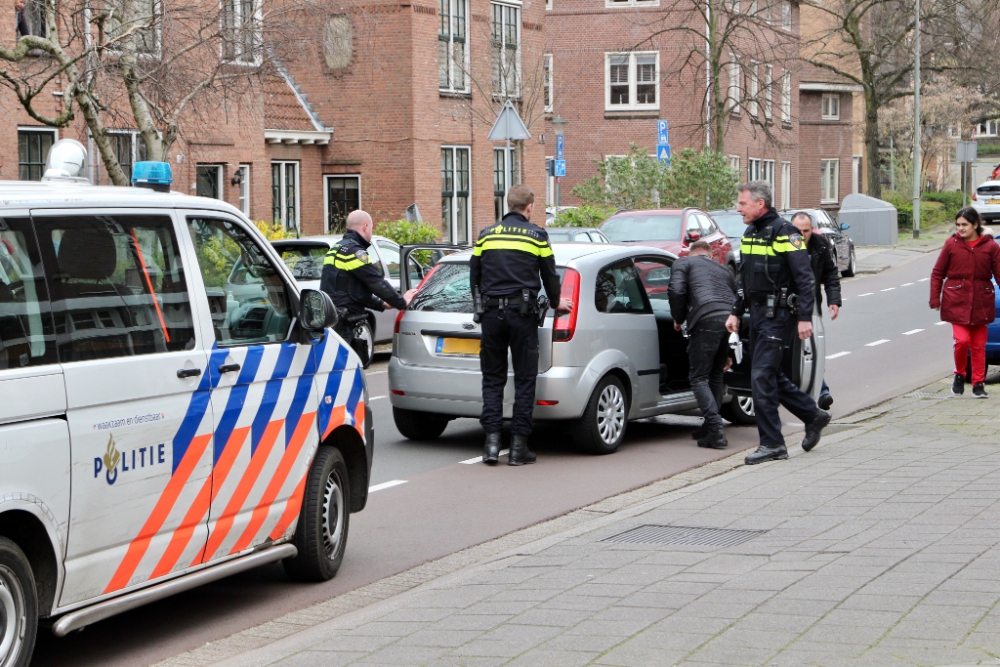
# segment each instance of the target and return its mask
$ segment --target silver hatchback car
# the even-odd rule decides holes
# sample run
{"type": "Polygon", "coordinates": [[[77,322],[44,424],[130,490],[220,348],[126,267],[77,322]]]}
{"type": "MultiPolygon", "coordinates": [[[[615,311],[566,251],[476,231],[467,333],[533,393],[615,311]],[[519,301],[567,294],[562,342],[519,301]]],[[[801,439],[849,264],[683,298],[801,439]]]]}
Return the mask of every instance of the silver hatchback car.
{"type": "MultiPolygon", "coordinates": [[[[539,331],[539,369],[533,418],[537,421],[568,421],[577,447],[599,455],[614,452],[622,442],[628,421],[698,408],[688,381],[687,339],[674,328],[667,295],[674,255],[659,249],[619,245],[555,243],[553,248],[562,283],[562,295],[577,304],[571,315],[555,318],[552,309],[539,331]]],[[[426,277],[409,308],[397,317],[389,373],[390,398],[397,429],[406,437],[422,441],[438,437],[454,417],[478,418],[481,411],[480,326],[473,322],[473,305],[469,282],[469,251],[445,256],[426,277]]],[[[817,396],[822,382],[823,338],[822,321],[814,317],[815,335],[807,342],[789,341],[786,350],[787,371],[804,390],[817,396]]],[[[732,422],[752,423],[754,410],[749,395],[749,359],[745,358],[726,376],[730,389],[723,415],[732,422]]],[[[513,402],[512,370],[505,393],[504,414],[509,418],[513,402]]]]}

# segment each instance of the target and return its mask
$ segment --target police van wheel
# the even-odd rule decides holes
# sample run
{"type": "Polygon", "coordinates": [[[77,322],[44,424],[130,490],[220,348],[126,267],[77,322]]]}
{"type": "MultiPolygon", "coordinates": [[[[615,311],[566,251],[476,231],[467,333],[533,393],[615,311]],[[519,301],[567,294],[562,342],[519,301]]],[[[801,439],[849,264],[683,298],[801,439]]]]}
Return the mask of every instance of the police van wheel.
{"type": "Polygon", "coordinates": [[[37,599],[35,584],[31,567],[25,555],[15,542],[0,536],[0,667],[28,667],[35,643],[38,622],[37,599]]]}
{"type": "Polygon", "coordinates": [[[347,467],[341,452],[333,447],[320,446],[308,475],[298,524],[292,542],[298,549],[297,556],[281,561],[288,575],[292,580],[320,582],[328,580],[335,576],[343,560],[348,536],[350,491],[347,467]]]}
{"type": "Polygon", "coordinates": [[[443,433],[448,424],[448,419],[439,415],[393,407],[393,416],[396,428],[406,438],[419,441],[436,439],[443,433]]]}
{"type": "Polygon", "coordinates": [[[720,415],[729,422],[739,425],[748,425],[755,424],[756,420],[753,401],[752,397],[744,396],[733,396],[731,400],[723,404],[720,410],[720,415]]]}
{"type": "Polygon", "coordinates": [[[573,438],[578,447],[583,451],[593,454],[601,455],[615,453],[623,440],[626,428],[629,408],[627,396],[621,382],[614,375],[607,375],[599,382],[590,399],[582,417],[575,425],[573,431],[573,438]]]}

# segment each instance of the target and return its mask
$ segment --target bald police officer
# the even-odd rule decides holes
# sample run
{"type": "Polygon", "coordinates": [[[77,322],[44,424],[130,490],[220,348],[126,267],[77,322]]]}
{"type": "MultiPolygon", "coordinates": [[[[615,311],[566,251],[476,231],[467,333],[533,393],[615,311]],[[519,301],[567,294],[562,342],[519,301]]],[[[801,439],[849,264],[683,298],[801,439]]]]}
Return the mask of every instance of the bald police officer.
{"type": "Polygon", "coordinates": [[[783,346],[796,335],[803,341],[811,337],[814,303],[814,277],[806,246],[798,230],[779,217],[772,205],[771,188],[767,182],[758,180],[742,184],[738,189],[738,210],[749,226],[741,241],[740,291],[727,322],[729,332],[738,332],[744,309],[749,306],[750,316],[751,386],[761,446],[744,460],[747,465],[788,458],[778,410],[780,403],[807,426],[802,446],[807,453],[818,444],[822,430],[830,422],[831,414],[823,410],[782,372],[783,346]]]}
{"type": "Polygon", "coordinates": [[[527,441],[532,429],[532,418],[538,362],[538,316],[535,311],[539,292],[543,284],[550,301],[557,304],[557,314],[568,313],[573,306],[569,299],[560,299],[560,279],[556,271],[553,253],[545,230],[530,223],[535,195],[531,188],[519,184],[511,187],[507,195],[509,213],[498,223],[483,230],[475,246],[470,264],[470,282],[474,295],[480,295],[482,336],[480,352],[483,406],[480,421],[486,433],[483,462],[492,465],[498,462],[501,439],[504,389],[507,381],[507,357],[509,348],[514,369],[515,394],[511,424],[512,438],[507,465],[517,466],[536,462],[536,455],[528,449],[527,441]]]}

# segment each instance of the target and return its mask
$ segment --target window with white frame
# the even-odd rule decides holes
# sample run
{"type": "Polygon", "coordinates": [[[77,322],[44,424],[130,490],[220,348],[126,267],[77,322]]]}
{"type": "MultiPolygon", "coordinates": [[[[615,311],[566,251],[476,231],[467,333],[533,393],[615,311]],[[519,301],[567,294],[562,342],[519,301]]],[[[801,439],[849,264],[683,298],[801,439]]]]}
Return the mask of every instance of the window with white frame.
{"type": "Polygon", "coordinates": [[[468,243],[471,237],[470,186],[470,147],[443,146],[441,150],[442,202],[442,242],[463,244],[468,243]]]}
{"type": "Polygon", "coordinates": [[[763,6],[762,17],[765,23],[769,25],[772,23],[772,5],[770,0],[763,0],[763,6]]]}
{"type": "Polygon", "coordinates": [[[978,124],[975,134],[976,138],[983,137],[998,137],[998,126],[1000,126],[1000,121],[996,120],[990,120],[978,124]]]}
{"type": "Polygon", "coordinates": [[[506,197],[511,186],[520,182],[520,173],[518,156],[516,147],[506,148],[494,148],[494,207],[495,219],[498,223],[508,211],[506,197]]]}
{"type": "Polygon", "coordinates": [[[545,201],[547,206],[555,204],[555,177],[551,175],[553,172],[552,163],[554,160],[554,156],[546,156],[546,196],[545,201]]]}
{"type": "Polygon", "coordinates": [[[238,208],[245,216],[250,217],[251,210],[250,206],[251,178],[251,164],[240,164],[235,176],[237,180],[238,192],[238,208]]]}
{"type": "Polygon", "coordinates": [[[781,6],[781,28],[787,31],[792,31],[792,7],[790,2],[784,1],[781,6]]]}
{"type": "Polygon", "coordinates": [[[631,53],[606,53],[606,110],[659,109],[658,91],[659,87],[658,52],[635,52],[631,53]]]}
{"type": "Polygon", "coordinates": [[[468,27],[468,0],[439,0],[439,87],[440,91],[464,93],[470,89],[467,74],[469,68],[467,43],[468,27]]]}
{"type": "Polygon", "coordinates": [[[766,120],[770,121],[773,115],[772,100],[773,74],[773,66],[769,64],[765,65],[764,78],[764,115],[766,120]]]}
{"type": "Polygon", "coordinates": [[[831,94],[823,94],[822,99],[822,120],[839,120],[840,116],[840,95],[835,93],[831,94]]]}
{"type": "Polygon", "coordinates": [[[15,9],[16,31],[17,38],[29,36],[47,37],[46,12],[46,0],[28,0],[18,4],[22,5],[19,9],[15,9]]]}
{"type": "Polygon", "coordinates": [[[553,54],[543,54],[543,61],[544,112],[549,113],[553,111],[554,94],[553,79],[553,54]]]}
{"type": "Polygon", "coordinates": [[[275,224],[281,224],[285,230],[296,230],[299,226],[299,161],[271,161],[272,187],[272,219],[275,224]]]}
{"type": "Polygon", "coordinates": [[[760,180],[761,176],[761,159],[757,158],[748,158],[748,163],[747,180],[749,181],[760,180]]]}
{"type": "Polygon", "coordinates": [[[255,65],[259,65],[261,61],[262,33],[262,24],[261,7],[257,0],[222,0],[223,57],[227,62],[255,65]]]}
{"type": "Polygon", "coordinates": [[[760,180],[767,182],[770,186],[773,192],[775,188],[775,160],[763,160],[761,166],[761,171],[760,180]]]}
{"type": "Polygon", "coordinates": [[[738,177],[740,174],[740,164],[741,160],[740,156],[736,155],[731,155],[727,157],[728,165],[734,172],[738,177]]]}
{"type": "Polygon", "coordinates": [[[781,162],[781,192],[780,196],[781,208],[783,210],[787,210],[791,208],[790,192],[791,192],[791,162],[781,162]]]}
{"type": "Polygon", "coordinates": [[[750,0],[748,10],[748,14],[753,17],[757,15],[758,11],[758,0],[750,0]]]}
{"type": "Polygon", "coordinates": [[[839,159],[823,159],[821,162],[821,203],[836,203],[839,199],[839,159]]]}
{"type": "Polygon", "coordinates": [[[659,0],[605,0],[605,6],[610,8],[611,7],[648,6],[659,6],[659,0]]]}
{"type": "Polygon", "coordinates": [[[791,119],[792,95],[791,90],[791,71],[785,70],[782,75],[781,86],[781,119],[784,124],[791,124],[791,119]]]}
{"type": "Polygon", "coordinates": [[[206,197],[216,199],[224,199],[223,194],[223,169],[222,165],[197,165],[196,170],[196,192],[197,196],[206,197]]]}
{"type": "Polygon", "coordinates": [[[491,3],[492,23],[491,33],[492,49],[492,82],[494,95],[504,98],[515,98],[520,96],[520,34],[521,26],[519,6],[496,3],[491,3]]]}
{"type": "Polygon", "coordinates": [[[553,0],[546,0],[545,5],[545,9],[550,11],[553,7],[553,0]]]}
{"type": "Polygon", "coordinates": [[[19,180],[26,181],[40,181],[44,173],[48,155],[53,144],[57,139],[57,131],[49,129],[36,129],[18,128],[18,154],[19,180]]]}
{"type": "Polygon", "coordinates": [[[730,0],[729,4],[729,8],[732,14],[739,14],[740,10],[740,0],[730,0]]]}
{"type": "Polygon", "coordinates": [[[741,69],[739,61],[735,54],[730,53],[731,60],[728,66],[729,84],[729,91],[728,95],[730,107],[733,114],[740,114],[741,105],[741,69]]]}
{"type": "Polygon", "coordinates": [[[758,61],[751,61],[750,67],[748,72],[749,88],[748,94],[749,100],[749,114],[755,118],[759,112],[758,101],[759,92],[758,61]]]}
{"type": "Polygon", "coordinates": [[[348,214],[361,208],[361,180],[359,176],[326,175],[325,179],[326,189],[326,227],[329,233],[343,233],[346,228],[346,221],[348,214]]]}
{"type": "Polygon", "coordinates": [[[135,163],[139,161],[145,161],[147,157],[146,144],[137,131],[121,130],[111,130],[108,135],[118,160],[127,178],[131,183],[132,171],[135,163]]]}
{"type": "Polygon", "coordinates": [[[105,43],[108,50],[114,52],[120,51],[123,38],[132,37],[136,54],[154,56],[159,55],[163,5],[161,0],[107,0],[107,18],[105,22],[105,43]]]}

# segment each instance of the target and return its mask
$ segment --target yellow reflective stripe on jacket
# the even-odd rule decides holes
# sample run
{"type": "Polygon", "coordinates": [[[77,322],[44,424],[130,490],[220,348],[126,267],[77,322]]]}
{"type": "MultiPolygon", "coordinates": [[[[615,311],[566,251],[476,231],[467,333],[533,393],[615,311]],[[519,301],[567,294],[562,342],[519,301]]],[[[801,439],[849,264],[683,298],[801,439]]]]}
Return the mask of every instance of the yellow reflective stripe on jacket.
{"type": "Polygon", "coordinates": [[[324,259],[324,265],[332,265],[337,269],[350,271],[364,266],[366,263],[357,258],[353,253],[344,253],[340,252],[339,245],[329,251],[324,259]]]}
{"type": "Polygon", "coordinates": [[[477,243],[473,253],[474,256],[480,256],[484,251],[491,250],[515,250],[524,252],[539,257],[549,257],[553,255],[551,247],[547,244],[539,245],[531,239],[506,237],[500,238],[491,235],[483,238],[477,243]]]}
{"type": "Polygon", "coordinates": [[[520,241],[533,244],[540,247],[547,246],[549,242],[537,240],[525,235],[498,233],[490,233],[478,239],[477,245],[481,244],[487,241],[497,239],[520,241]]]}
{"type": "Polygon", "coordinates": [[[797,248],[790,241],[788,235],[780,235],[774,238],[773,243],[769,244],[763,239],[752,237],[744,237],[741,241],[741,254],[748,255],[767,255],[774,256],[780,253],[803,251],[805,250],[805,243],[797,248]]]}

